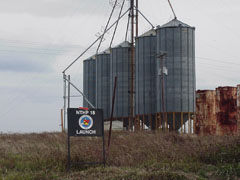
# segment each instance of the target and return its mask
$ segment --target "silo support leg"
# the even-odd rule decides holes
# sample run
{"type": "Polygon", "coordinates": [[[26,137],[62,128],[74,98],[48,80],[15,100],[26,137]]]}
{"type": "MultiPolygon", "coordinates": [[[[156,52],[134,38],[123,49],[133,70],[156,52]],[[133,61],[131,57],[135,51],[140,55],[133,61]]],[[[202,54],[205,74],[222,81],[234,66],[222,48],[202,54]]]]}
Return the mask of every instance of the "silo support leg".
{"type": "Polygon", "coordinates": [[[177,130],[176,129],[175,122],[175,112],[173,112],[173,131],[177,130]]]}
{"type": "Polygon", "coordinates": [[[188,114],[188,134],[191,134],[191,115],[189,111],[188,114]]]}
{"type": "Polygon", "coordinates": [[[181,133],[185,132],[183,130],[183,112],[181,112],[181,133]]]}

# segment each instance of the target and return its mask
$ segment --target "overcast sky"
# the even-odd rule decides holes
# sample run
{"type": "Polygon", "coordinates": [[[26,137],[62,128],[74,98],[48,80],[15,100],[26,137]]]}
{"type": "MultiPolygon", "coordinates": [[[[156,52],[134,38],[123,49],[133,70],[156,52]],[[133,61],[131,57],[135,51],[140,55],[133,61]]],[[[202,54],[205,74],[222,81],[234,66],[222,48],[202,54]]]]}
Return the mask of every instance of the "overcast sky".
{"type": "MultiPolygon", "coordinates": [[[[60,110],[63,106],[63,102],[62,93],[63,89],[62,76],[62,70],[69,64],[92,42],[96,39],[96,34],[101,32],[106,22],[111,10],[108,0],[6,0],[0,0],[0,97],[0,132],[27,132],[60,131],[60,110]]],[[[239,9],[240,5],[240,0],[171,0],[179,20],[192,26],[196,27],[196,55],[197,89],[213,89],[218,86],[235,86],[240,83],[240,58],[239,51],[240,29],[239,21],[240,13],[239,9]]],[[[139,0],[139,8],[149,19],[155,25],[161,25],[171,20],[173,16],[167,3],[167,0],[139,0]]],[[[93,55],[96,50],[95,46],[66,73],[71,75],[74,83],[82,90],[82,60],[87,57],[93,55]]],[[[115,45],[124,40],[125,30],[127,18],[124,18],[120,25],[114,44],[115,45]]],[[[151,28],[141,17],[140,20],[140,32],[143,33],[151,28]]],[[[74,98],[72,101],[72,106],[81,106],[82,102],[82,98],[74,98]]],[[[110,33],[106,37],[101,50],[109,46],[110,33]]],[[[128,0],[124,10],[126,10],[129,2],[128,0]]],[[[118,16],[116,11],[114,17],[118,16]]],[[[73,94],[78,94],[73,90],[73,94]]]]}

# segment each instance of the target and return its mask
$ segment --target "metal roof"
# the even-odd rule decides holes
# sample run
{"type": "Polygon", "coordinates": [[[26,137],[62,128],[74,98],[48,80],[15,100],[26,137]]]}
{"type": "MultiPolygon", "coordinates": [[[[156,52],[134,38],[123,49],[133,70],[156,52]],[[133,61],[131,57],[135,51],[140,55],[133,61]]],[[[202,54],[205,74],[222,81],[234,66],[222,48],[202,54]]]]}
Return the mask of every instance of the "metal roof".
{"type": "Polygon", "coordinates": [[[84,60],[83,61],[96,60],[96,55],[94,55],[84,60]]]}
{"type": "Polygon", "coordinates": [[[98,55],[105,54],[110,54],[111,53],[110,48],[107,49],[99,53],[98,54],[98,55]]]}
{"type": "Polygon", "coordinates": [[[159,27],[158,25],[158,28],[172,27],[176,27],[180,26],[183,27],[187,27],[191,28],[191,26],[189,26],[189,25],[182,22],[177,19],[174,19],[169,22],[159,27]]]}
{"type": "Polygon", "coordinates": [[[156,36],[156,31],[153,29],[150,30],[139,36],[140,37],[152,36],[156,36]]]}
{"type": "Polygon", "coordinates": [[[127,41],[125,41],[123,42],[118,45],[112,48],[126,47],[131,47],[131,43],[127,41]]]}

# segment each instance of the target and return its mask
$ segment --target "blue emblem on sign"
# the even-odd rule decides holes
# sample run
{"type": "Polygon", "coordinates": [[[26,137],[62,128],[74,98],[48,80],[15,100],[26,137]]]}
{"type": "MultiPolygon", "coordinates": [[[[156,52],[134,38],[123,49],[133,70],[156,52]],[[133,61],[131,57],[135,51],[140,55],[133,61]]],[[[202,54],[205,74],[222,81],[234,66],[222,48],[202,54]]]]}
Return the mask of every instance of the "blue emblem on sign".
{"type": "Polygon", "coordinates": [[[86,130],[90,129],[93,125],[93,120],[90,116],[86,115],[84,115],[80,117],[79,121],[79,125],[82,129],[86,130]]]}

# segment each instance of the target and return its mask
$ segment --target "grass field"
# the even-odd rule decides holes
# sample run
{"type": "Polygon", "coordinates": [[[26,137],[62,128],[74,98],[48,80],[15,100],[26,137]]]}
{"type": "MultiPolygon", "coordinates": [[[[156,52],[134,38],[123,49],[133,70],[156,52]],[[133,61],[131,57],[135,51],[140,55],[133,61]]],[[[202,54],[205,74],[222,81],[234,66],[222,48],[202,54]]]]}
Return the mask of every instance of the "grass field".
{"type": "MultiPolygon", "coordinates": [[[[66,169],[67,157],[66,134],[58,133],[26,134],[0,134],[0,179],[5,180],[50,180],[54,179],[65,180],[98,179],[121,180],[135,180],[142,179],[155,180],[159,179],[168,180],[182,180],[187,179],[191,180],[216,179],[230,179],[228,180],[240,179],[240,137],[217,137],[213,136],[199,137],[193,137],[167,133],[159,133],[141,132],[137,133],[121,132],[113,132],[110,150],[106,152],[107,160],[107,165],[105,169],[101,165],[95,166],[74,166],[69,173],[66,169]]],[[[72,152],[71,150],[72,161],[101,161],[102,155],[101,139],[97,138],[71,138],[72,152]]]]}

